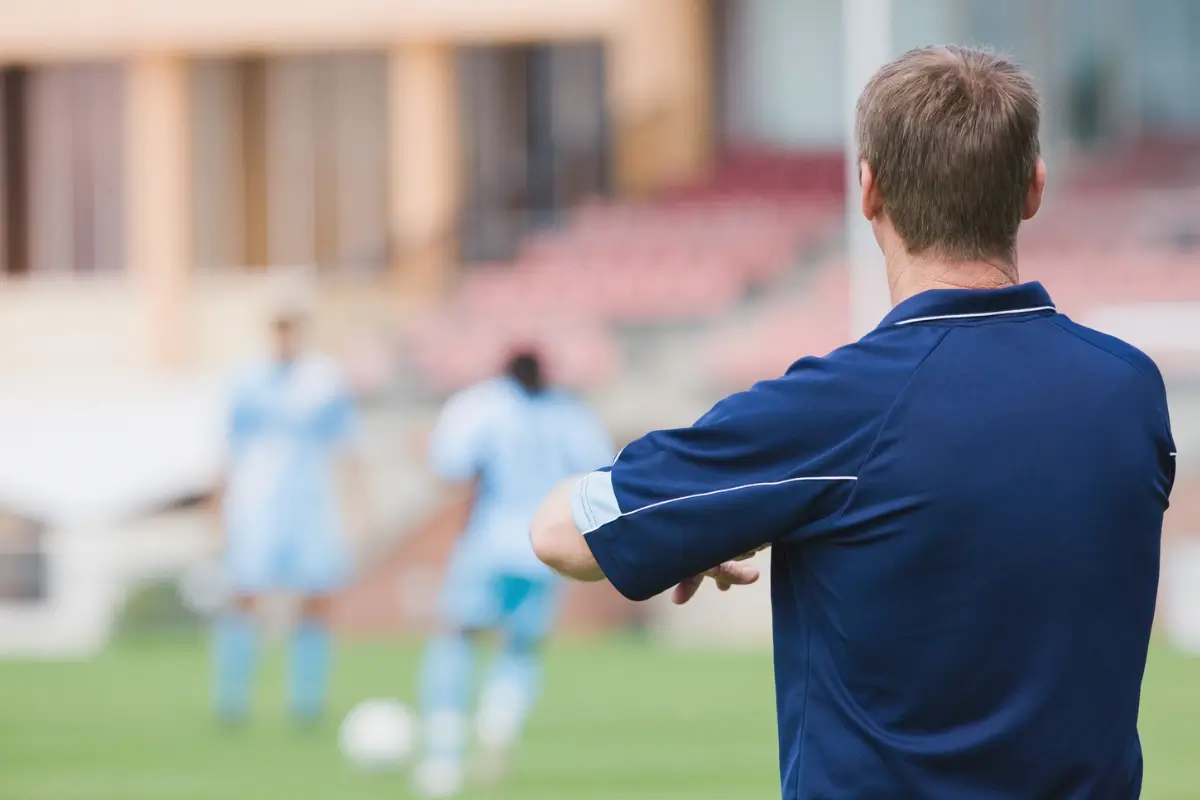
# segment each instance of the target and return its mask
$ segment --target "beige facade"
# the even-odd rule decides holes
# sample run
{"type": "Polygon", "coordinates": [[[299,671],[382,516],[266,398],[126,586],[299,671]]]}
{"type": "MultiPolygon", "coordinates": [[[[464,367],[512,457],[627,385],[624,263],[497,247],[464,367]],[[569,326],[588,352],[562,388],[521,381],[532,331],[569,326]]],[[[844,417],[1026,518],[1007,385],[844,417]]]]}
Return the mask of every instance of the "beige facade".
{"type": "MultiPolygon", "coordinates": [[[[376,238],[391,262],[385,276],[398,305],[433,296],[445,286],[456,260],[455,235],[462,197],[462,125],[454,56],[461,45],[595,40],[603,43],[616,190],[635,194],[695,176],[709,159],[708,4],[702,0],[473,0],[470,4],[440,0],[312,0],[300,3],[169,0],[40,0],[36,3],[0,0],[0,65],[37,77],[71,69],[102,76],[56,93],[36,87],[21,90],[60,103],[44,110],[45,123],[27,125],[29,232],[21,269],[5,267],[4,273],[72,274],[66,286],[36,288],[36,295],[63,293],[64,306],[116,304],[137,314],[137,324],[123,323],[139,340],[113,348],[112,361],[164,365],[191,363],[217,333],[198,327],[215,316],[210,306],[244,294],[242,268],[266,264],[318,262],[329,253],[351,259],[349,243],[376,238]],[[239,169],[217,168],[263,117],[298,118],[313,104],[303,96],[305,62],[313,54],[331,54],[333,74],[379,75],[379,123],[338,129],[339,112],[316,121],[315,134],[296,124],[282,124],[267,153],[237,152],[239,169]],[[91,199],[82,206],[64,195],[80,184],[54,180],[64,160],[52,151],[56,139],[77,126],[90,132],[105,124],[120,141],[86,160],[91,199]],[[320,174],[322,147],[361,153],[354,170],[320,174]],[[196,280],[199,262],[231,268],[224,279],[196,280]],[[255,86],[270,85],[272,100],[252,114],[255,86]],[[239,94],[221,88],[233,70],[240,76],[239,94]],[[330,204],[339,192],[368,202],[330,204]],[[75,104],[90,105],[94,118],[81,119],[75,104]]],[[[351,102],[368,111],[378,104],[369,87],[357,96],[336,84],[325,88],[336,110],[351,102]]],[[[22,360],[4,348],[26,348],[50,335],[44,330],[14,330],[20,345],[0,345],[0,366],[22,360]]],[[[17,279],[0,291],[0,317],[31,291],[17,279]]],[[[103,361],[91,337],[79,334],[79,347],[103,361]]],[[[16,314],[34,325],[58,325],[41,316],[16,314]]],[[[78,160],[79,144],[64,143],[59,149],[78,160]]],[[[91,315],[128,318],[115,309],[91,315]]]]}

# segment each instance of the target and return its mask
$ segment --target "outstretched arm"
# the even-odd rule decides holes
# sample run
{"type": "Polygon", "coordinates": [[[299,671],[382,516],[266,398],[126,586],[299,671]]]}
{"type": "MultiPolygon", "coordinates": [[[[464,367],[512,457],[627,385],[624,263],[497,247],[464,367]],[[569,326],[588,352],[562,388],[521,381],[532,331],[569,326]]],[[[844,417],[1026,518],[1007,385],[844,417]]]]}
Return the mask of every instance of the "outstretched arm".
{"type": "MultiPolygon", "coordinates": [[[[574,520],[571,507],[571,496],[583,478],[572,478],[560,483],[543,501],[532,522],[530,534],[534,552],[541,561],[565,577],[584,582],[595,582],[607,578],[574,520]]],[[[681,606],[693,597],[706,577],[712,578],[722,592],[734,585],[747,585],[756,582],[760,576],[757,568],[741,562],[754,553],[749,553],[739,558],[724,562],[706,572],[684,579],[674,588],[673,601],[681,606]]]]}
{"type": "Polygon", "coordinates": [[[676,586],[675,602],[686,602],[706,577],[713,577],[722,588],[756,581],[759,572],[741,558],[781,541],[796,541],[807,534],[813,523],[838,510],[845,502],[856,479],[847,469],[843,434],[819,424],[821,403],[833,401],[818,390],[827,382],[818,364],[811,379],[816,388],[808,392],[810,377],[797,368],[788,374],[786,387],[771,381],[725,399],[689,428],[655,431],[628,444],[612,465],[559,485],[546,499],[533,520],[531,535],[536,555],[562,574],[582,581],[605,578],[626,597],[641,601],[676,586]]]}

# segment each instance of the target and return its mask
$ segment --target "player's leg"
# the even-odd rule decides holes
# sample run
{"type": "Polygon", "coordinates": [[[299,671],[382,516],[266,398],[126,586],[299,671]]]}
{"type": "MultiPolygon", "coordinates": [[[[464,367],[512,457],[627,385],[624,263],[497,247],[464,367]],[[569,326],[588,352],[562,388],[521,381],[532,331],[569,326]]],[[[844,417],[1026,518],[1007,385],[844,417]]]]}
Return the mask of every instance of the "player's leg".
{"type": "Polygon", "coordinates": [[[224,565],[232,600],[215,621],[213,648],[216,711],[224,722],[233,723],[241,722],[248,714],[251,690],[258,653],[260,629],[258,597],[275,584],[276,543],[267,536],[251,535],[259,532],[252,529],[231,528],[227,533],[224,565]]]}
{"type": "Polygon", "coordinates": [[[328,629],[330,598],[324,594],[301,597],[298,620],[291,634],[290,653],[289,707],[296,720],[303,722],[311,722],[318,718],[325,708],[331,668],[332,654],[331,638],[328,629]]]}
{"type": "Polygon", "coordinates": [[[451,560],[441,598],[441,629],[427,643],[420,671],[419,701],[424,738],[422,759],[413,775],[416,790],[425,797],[448,797],[458,793],[463,785],[463,766],[468,736],[468,722],[476,657],[478,633],[494,624],[498,610],[490,587],[491,575],[467,546],[458,548],[451,560]]]}
{"type": "Polygon", "coordinates": [[[468,718],[477,652],[478,630],[454,627],[444,628],[431,638],[424,652],[420,674],[419,700],[424,740],[422,758],[414,773],[414,784],[420,795],[427,797],[450,797],[462,790],[465,752],[467,743],[468,718]]]}
{"type": "Polygon", "coordinates": [[[541,679],[541,647],[555,620],[559,603],[559,582],[554,579],[506,576],[499,582],[505,610],[502,642],[489,667],[483,683],[475,726],[481,750],[480,768],[484,779],[495,780],[502,776],[511,752],[519,740],[526,721],[540,691],[541,679]]]}
{"type": "Polygon", "coordinates": [[[213,648],[216,711],[223,722],[234,724],[243,721],[247,715],[257,653],[258,621],[256,617],[257,601],[253,595],[238,595],[215,622],[213,648]]]}
{"type": "Polygon", "coordinates": [[[331,606],[336,593],[348,582],[352,571],[351,555],[333,520],[319,526],[297,526],[295,534],[289,537],[281,565],[280,581],[301,597],[296,624],[291,632],[289,654],[288,708],[297,721],[307,723],[314,721],[325,709],[332,669],[333,646],[329,628],[331,606]]]}

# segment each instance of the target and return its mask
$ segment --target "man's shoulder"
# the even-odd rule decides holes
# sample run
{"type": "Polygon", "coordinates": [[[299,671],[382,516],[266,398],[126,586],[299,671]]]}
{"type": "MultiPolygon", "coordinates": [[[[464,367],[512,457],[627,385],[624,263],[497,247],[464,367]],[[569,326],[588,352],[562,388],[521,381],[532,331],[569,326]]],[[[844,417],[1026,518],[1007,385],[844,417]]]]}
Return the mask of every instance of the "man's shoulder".
{"type": "Polygon", "coordinates": [[[1080,324],[1062,314],[1058,314],[1048,319],[1054,324],[1083,343],[1087,344],[1096,357],[1113,368],[1124,370],[1121,366],[1121,362],[1139,373],[1154,386],[1160,390],[1163,386],[1163,380],[1158,366],[1150,356],[1135,346],[1117,337],[1080,324]]]}
{"type": "Polygon", "coordinates": [[[497,379],[488,379],[461,389],[450,396],[443,406],[445,414],[475,416],[488,413],[511,402],[511,393],[503,382],[497,379]]]}
{"type": "Polygon", "coordinates": [[[945,336],[945,331],[933,329],[914,330],[894,329],[882,329],[873,331],[857,341],[849,343],[821,357],[805,357],[795,362],[781,378],[765,383],[781,393],[825,394],[835,398],[851,395],[881,400],[891,397],[908,382],[924,361],[938,346],[945,336]]]}
{"type": "Polygon", "coordinates": [[[870,424],[886,413],[927,357],[944,337],[945,331],[925,330],[896,335],[886,330],[876,331],[820,357],[811,356],[799,359],[780,377],[759,382],[746,391],[732,395],[716,406],[705,418],[736,416],[749,420],[787,422],[790,429],[813,427],[848,429],[870,424]]]}

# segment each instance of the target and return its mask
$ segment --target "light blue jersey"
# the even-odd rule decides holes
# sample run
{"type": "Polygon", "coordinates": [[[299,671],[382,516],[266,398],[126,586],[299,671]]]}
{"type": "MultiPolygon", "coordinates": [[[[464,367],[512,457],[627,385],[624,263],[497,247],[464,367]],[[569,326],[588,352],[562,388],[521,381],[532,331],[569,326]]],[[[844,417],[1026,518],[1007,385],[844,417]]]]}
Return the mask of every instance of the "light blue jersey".
{"type": "Polygon", "coordinates": [[[489,627],[519,604],[531,617],[524,626],[544,629],[553,611],[553,574],[534,556],[529,540],[529,524],[541,500],[561,480],[612,462],[612,441],[594,413],[568,394],[551,390],[530,396],[513,379],[503,378],[482,383],[459,393],[446,404],[431,441],[432,468],[445,481],[460,483],[476,480],[476,499],[470,519],[451,559],[442,608],[456,622],[473,627],[489,627]],[[526,603],[510,594],[532,592],[545,594],[545,601],[526,603]]]}
{"type": "Polygon", "coordinates": [[[339,588],[349,577],[351,562],[341,526],[336,485],[335,462],[355,438],[356,418],[353,404],[333,363],[317,357],[303,357],[288,365],[270,362],[251,367],[236,383],[232,397],[229,428],[230,472],[224,511],[228,545],[226,555],[230,579],[237,592],[253,593],[274,589],[286,589],[308,594],[325,593],[339,588]]]}

